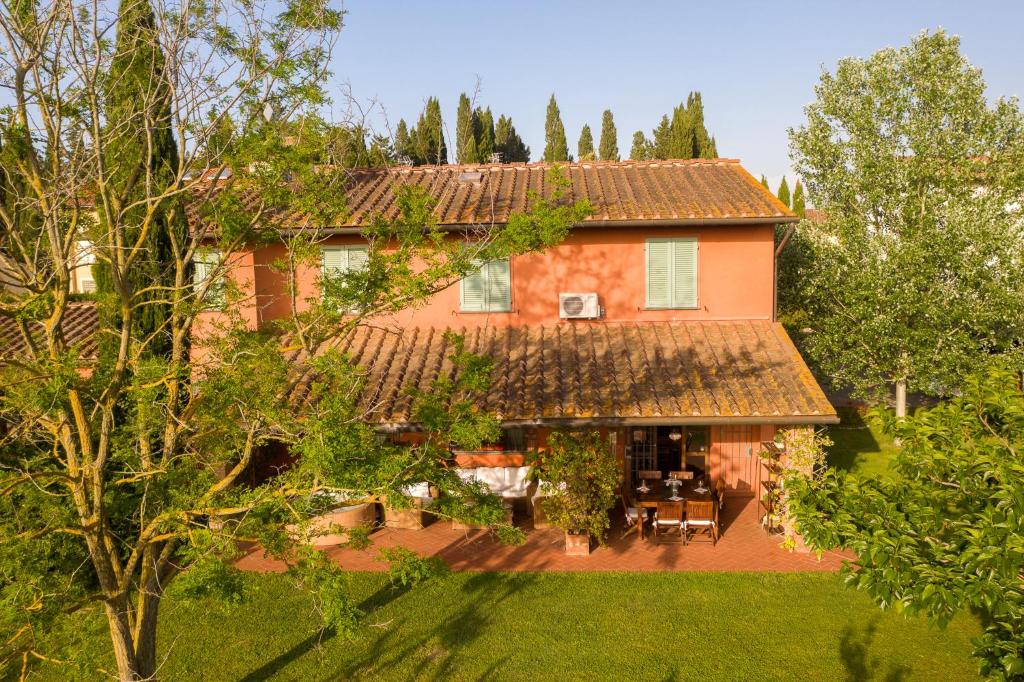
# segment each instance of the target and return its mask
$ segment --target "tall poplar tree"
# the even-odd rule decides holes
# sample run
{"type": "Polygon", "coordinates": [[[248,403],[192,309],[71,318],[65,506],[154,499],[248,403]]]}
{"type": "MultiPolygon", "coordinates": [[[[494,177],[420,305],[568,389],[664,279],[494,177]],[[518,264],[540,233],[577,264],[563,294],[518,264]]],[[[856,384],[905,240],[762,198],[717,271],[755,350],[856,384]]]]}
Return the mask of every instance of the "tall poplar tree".
{"type": "Polygon", "coordinates": [[[545,127],[545,147],[542,160],[548,162],[565,162],[569,160],[569,156],[565,131],[556,100],[552,93],[547,108],[545,127]]]}
{"type": "MultiPolygon", "coordinates": [[[[155,187],[163,187],[177,176],[179,163],[177,146],[172,133],[172,94],[165,72],[165,57],[160,44],[154,11],[148,0],[123,0],[119,9],[115,46],[105,90],[107,143],[104,147],[105,162],[111,170],[110,184],[116,197],[118,209],[126,214],[118,219],[132,228],[126,234],[132,243],[141,236],[146,244],[143,255],[127,273],[127,282],[116,282],[107,263],[100,261],[93,266],[101,318],[113,326],[122,305],[132,303],[124,299],[142,283],[160,282],[167,287],[174,286],[173,241],[181,242],[188,227],[181,199],[163,199],[150,216],[140,200],[155,187]]],[[[135,295],[148,302],[135,310],[132,333],[141,337],[156,336],[146,352],[163,356],[170,350],[170,341],[164,325],[172,312],[163,292],[151,287],[149,291],[135,295]]],[[[116,343],[116,335],[107,335],[100,345],[103,354],[106,340],[116,343]]],[[[101,232],[110,217],[100,210],[101,232]]]]}
{"type": "Polygon", "coordinates": [[[791,207],[795,214],[801,218],[804,218],[806,213],[806,204],[804,187],[800,179],[797,179],[792,198],[792,205],[791,207]]]}
{"type": "Polygon", "coordinates": [[[650,144],[642,131],[638,130],[633,135],[630,153],[630,159],[635,160],[645,160],[649,158],[650,152],[650,144]]]}
{"type": "Polygon", "coordinates": [[[787,180],[785,176],[783,176],[778,189],[777,196],[780,201],[788,207],[792,208],[791,196],[787,180]]]}
{"type": "Polygon", "coordinates": [[[424,110],[421,114],[416,126],[415,144],[419,163],[427,164],[442,165],[447,163],[447,149],[443,129],[443,123],[439,99],[431,96],[427,101],[424,110]]]}
{"type": "Polygon", "coordinates": [[[591,130],[588,124],[584,124],[580,136],[577,147],[577,158],[581,161],[595,159],[595,152],[591,130]]]}
{"type": "Polygon", "coordinates": [[[475,163],[479,161],[477,151],[474,127],[474,118],[471,103],[466,93],[461,93],[457,110],[456,131],[456,163],[475,163]]]}
{"type": "Polygon", "coordinates": [[[599,155],[601,160],[606,160],[617,161],[620,159],[617,141],[617,131],[614,123],[612,111],[608,110],[604,110],[602,117],[602,127],[599,148],[599,155]]]}

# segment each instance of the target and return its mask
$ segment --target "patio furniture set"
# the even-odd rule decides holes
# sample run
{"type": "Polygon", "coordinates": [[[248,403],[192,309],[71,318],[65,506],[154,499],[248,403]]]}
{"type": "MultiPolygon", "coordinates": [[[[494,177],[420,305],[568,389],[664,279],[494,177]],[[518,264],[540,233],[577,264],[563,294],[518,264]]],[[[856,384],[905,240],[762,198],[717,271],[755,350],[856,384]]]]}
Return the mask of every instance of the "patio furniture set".
{"type": "Polygon", "coordinates": [[[702,478],[695,480],[692,472],[684,471],[670,472],[668,479],[663,480],[661,471],[639,471],[637,477],[641,482],[635,490],[623,489],[622,499],[627,527],[626,535],[635,531],[640,539],[644,539],[644,525],[650,523],[652,530],[652,538],[655,543],[670,541],[686,544],[698,538],[716,544],[720,530],[718,514],[724,502],[724,484],[720,481],[714,490],[702,478]]]}

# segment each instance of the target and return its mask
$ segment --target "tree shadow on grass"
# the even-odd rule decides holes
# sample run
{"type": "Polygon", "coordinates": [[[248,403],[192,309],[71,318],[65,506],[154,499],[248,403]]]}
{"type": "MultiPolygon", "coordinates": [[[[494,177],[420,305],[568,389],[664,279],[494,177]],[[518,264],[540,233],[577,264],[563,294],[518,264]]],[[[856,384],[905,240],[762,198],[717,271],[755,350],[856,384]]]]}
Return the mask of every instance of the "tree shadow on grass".
{"type": "Polygon", "coordinates": [[[875,616],[872,620],[862,627],[851,624],[845,627],[840,641],[840,656],[846,671],[846,679],[850,682],[861,682],[867,680],[883,680],[887,682],[901,682],[907,678],[911,671],[909,667],[902,664],[885,664],[880,658],[871,655],[870,650],[877,632],[879,617],[875,616]]]}
{"type": "MultiPolygon", "coordinates": [[[[269,679],[306,654],[336,637],[337,633],[333,628],[325,628],[316,631],[305,639],[239,680],[239,682],[256,682],[269,679]]],[[[407,588],[397,587],[387,582],[360,603],[359,607],[364,613],[371,614],[375,611],[387,605],[407,592],[407,588]]]]}
{"type": "Polygon", "coordinates": [[[828,436],[835,442],[828,450],[827,457],[828,466],[843,471],[851,471],[857,467],[859,458],[864,454],[880,452],[882,448],[860,411],[854,408],[837,408],[841,420],[840,424],[829,428],[828,436]]]}

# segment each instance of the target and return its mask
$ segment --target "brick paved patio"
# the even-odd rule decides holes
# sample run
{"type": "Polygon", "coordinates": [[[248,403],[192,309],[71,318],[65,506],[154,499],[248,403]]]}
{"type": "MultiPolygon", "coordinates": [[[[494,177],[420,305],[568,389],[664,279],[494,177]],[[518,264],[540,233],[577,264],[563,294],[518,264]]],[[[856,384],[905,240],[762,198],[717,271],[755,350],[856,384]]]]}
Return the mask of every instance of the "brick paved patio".
{"type": "MultiPolygon", "coordinates": [[[[348,570],[384,571],[388,566],[377,559],[379,548],[401,545],[423,555],[439,556],[455,570],[496,571],[835,571],[841,564],[843,555],[828,552],[820,561],[813,555],[786,551],[780,547],[780,536],[768,537],[758,524],[756,499],[730,498],[721,513],[722,533],[716,547],[709,544],[654,544],[649,537],[641,542],[635,534],[622,538],[621,512],[617,512],[607,546],[596,549],[589,557],[570,557],[563,554],[564,535],[557,529],[527,530],[527,542],[520,546],[502,546],[490,532],[452,530],[450,522],[438,521],[421,530],[380,529],[371,535],[373,546],[363,552],[336,547],[326,549],[331,557],[348,570]]],[[[257,571],[281,571],[284,566],[265,557],[259,548],[254,548],[237,563],[241,569],[257,571]]]]}

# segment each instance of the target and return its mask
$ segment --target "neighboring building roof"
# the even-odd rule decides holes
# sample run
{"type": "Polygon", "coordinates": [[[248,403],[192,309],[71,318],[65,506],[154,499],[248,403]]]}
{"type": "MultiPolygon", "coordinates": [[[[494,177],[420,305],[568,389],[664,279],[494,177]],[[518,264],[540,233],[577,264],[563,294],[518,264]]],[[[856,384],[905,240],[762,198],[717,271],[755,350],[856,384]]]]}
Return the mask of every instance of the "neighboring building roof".
{"type": "MultiPolygon", "coordinates": [[[[467,351],[493,358],[493,385],[479,408],[495,414],[505,423],[580,423],[837,423],[836,413],[781,325],[767,321],[681,322],[564,324],[552,326],[452,330],[464,335],[467,351]]],[[[339,347],[367,371],[367,387],[360,401],[372,424],[389,428],[410,427],[412,401],[406,387],[427,391],[435,379],[455,375],[444,329],[409,329],[399,334],[377,327],[360,327],[345,337],[339,347]]],[[[293,399],[307,402],[314,375],[304,376],[293,399]]]]}
{"type": "MultiPolygon", "coordinates": [[[[546,173],[557,164],[564,168],[571,184],[567,197],[572,200],[589,200],[595,211],[583,224],[726,224],[760,222],[794,222],[798,218],[732,158],[645,161],[461,165],[449,165],[347,170],[348,213],[333,227],[356,229],[370,225],[376,215],[391,220],[398,216],[395,188],[401,185],[420,185],[436,202],[434,213],[440,226],[454,227],[505,223],[511,213],[527,210],[531,192],[549,197],[554,188],[546,173]]],[[[306,222],[305,216],[296,214],[279,218],[282,227],[302,228],[306,222]]]]}
{"type": "MultiPolygon", "coordinates": [[[[80,357],[84,359],[92,359],[96,357],[96,334],[98,327],[98,317],[95,305],[91,302],[74,302],[67,306],[61,325],[67,345],[80,344],[80,357]]],[[[28,346],[15,320],[0,316],[0,362],[7,358],[22,357],[28,352],[28,346]]],[[[29,322],[29,329],[35,338],[41,340],[42,324],[38,322],[29,322]]]]}

